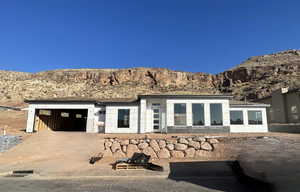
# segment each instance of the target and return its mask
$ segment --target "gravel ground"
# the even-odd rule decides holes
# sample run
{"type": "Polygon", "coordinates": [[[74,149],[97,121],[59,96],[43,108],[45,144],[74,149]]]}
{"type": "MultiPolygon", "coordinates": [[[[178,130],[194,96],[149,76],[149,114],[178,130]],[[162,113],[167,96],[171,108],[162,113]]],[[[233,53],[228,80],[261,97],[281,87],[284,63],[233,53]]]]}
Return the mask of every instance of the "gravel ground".
{"type": "Polygon", "coordinates": [[[300,166],[299,168],[300,160],[300,142],[299,135],[297,134],[293,137],[263,137],[259,139],[249,139],[239,143],[239,147],[242,152],[239,155],[237,159],[244,171],[247,175],[252,177],[269,183],[273,185],[275,191],[282,192],[290,192],[299,191],[300,183],[300,166]]]}
{"type": "Polygon", "coordinates": [[[20,136],[4,135],[5,136],[0,136],[0,153],[3,152],[4,152],[8,150],[18,144],[21,143],[21,138],[20,136]]]}

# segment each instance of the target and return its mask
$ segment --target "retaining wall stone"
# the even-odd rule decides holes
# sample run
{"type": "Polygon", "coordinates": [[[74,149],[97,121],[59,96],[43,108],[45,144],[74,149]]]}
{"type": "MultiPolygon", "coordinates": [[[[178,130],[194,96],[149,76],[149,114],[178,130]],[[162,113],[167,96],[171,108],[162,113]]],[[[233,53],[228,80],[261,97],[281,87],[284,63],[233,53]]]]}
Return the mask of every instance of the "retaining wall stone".
{"type": "Polygon", "coordinates": [[[106,138],[104,142],[104,156],[111,156],[117,158],[131,157],[135,152],[142,152],[146,154],[151,156],[151,159],[153,159],[190,158],[201,158],[205,156],[211,156],[216,148],[220,142],[217,138],[208,138],[201,136],[187,136],[185,137],[181,136],[176,138],[152,139],[147,138],[143,139],[128,139],[110,138],[106,138]]]}

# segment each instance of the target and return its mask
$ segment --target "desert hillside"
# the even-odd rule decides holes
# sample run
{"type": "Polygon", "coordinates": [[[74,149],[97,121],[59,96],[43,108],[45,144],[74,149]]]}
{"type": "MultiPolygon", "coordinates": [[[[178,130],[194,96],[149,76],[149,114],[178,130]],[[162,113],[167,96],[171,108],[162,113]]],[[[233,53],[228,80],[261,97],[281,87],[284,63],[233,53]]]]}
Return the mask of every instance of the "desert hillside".
{"type": "Polygon", "coordinates": [[[269,95],[274,90],[282,86],[288,86],[292,87],[299,86],[300,70],[300,50],[289,50],[281,52],[267,55],[252,57],[231,69],[216,75],[204,73],[195,73],[169,70],[164,68],[140,68],[118,69],[70,69],[47,71],[36,73],[28,73],[9,71],[0,71],[0,103],[15,103],[22,102],[24,98],[75,97],[112,98],[123,98],[134,97],[138,94],[153,93],[174,93],[207,94],[224,93],[233,95],[238,99],[242,99],[246,97],[251,100],[269,95]]]}

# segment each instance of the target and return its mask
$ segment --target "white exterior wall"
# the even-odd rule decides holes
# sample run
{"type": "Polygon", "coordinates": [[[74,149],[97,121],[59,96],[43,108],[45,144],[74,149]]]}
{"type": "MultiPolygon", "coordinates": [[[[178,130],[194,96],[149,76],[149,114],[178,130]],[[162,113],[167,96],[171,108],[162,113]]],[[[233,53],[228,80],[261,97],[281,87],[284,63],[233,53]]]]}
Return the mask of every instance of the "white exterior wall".
{"type": "Polygon", "coordinates": [[[167,126],[174,126],[174,104],[177,103],[185,103],[186,105],[187,125],[185,126],[193,126],[192,113],[192,104],[195,103],[203,103],[204,105],[204,114],[205,126],[211,126],[210,119],[210,104],[214,103],[218,103],[222,104],[223,120],[223,125],[221,126],[228,126],[230,125],[229,112],[229,100],[227,99],[169,99],[165,102],[167,102],[167,126]]]}
{"type": "Polygon", "coordinates": [[[30,104],[29,106],[27,123],[26,132],[33,132],[34,126],[35,113],[36,109],[86,109],[88,110],[87,119],[86,132],[91,133],[96,133],[99,131],[94,129],[94,108],[95,108],[94,104],[30,104]]]}
{"type": "Polygon", "coordinates": [[[242,125],[230,125],[230,132],[268,132],[268,126],[267,121],[266,108],[264,107],[232,107],[231,106],[230,111],[243,111],[243,118],[244,124],[242,125]],[[249,125],[248,122],[248,111],[262,111],[262,121],[263,121],[262,125],[249,125]]]}
{"type": "Polygon", "coordinates": [[[140,116],[139,114],[140,120],[140,126],[139,124],[140,129],[140,133],[146,133],[147,131],[147,103],[146,99],[141,99],[140,102],[140,109],[139,107],[140,116]]]}
{"type": "Polygon", "coordinates": [[[103,132],[105,131],[101,129],[103,128],[104,130],[105,128],[104,129],[105,124],[105,115],[104,118],[102,114],[101,116],[99,113],[101,111],[105,111],[105,106],[95,106],[94,111],[94,130],[98,132],[96,133],[103,132]]]}
{"type": "Polygon", "coordinates": [[[26,132],[28,133],[32,133],[34,130],[35,114],[35,108],[31,105],[29,105],[28,110],[27,117],[27,121],[26,132]]]}
{"type": "Polygon", "coordinates": [[[139,129],[139,123],[138,125],[139,119],[139,106],[106,106],[106,110],[105,127],[105,133],[137,133],[139,132],[138,127],[139,129]],[[129,128],[118,128],[118,109],[129,109],[130,111],[129,128]]]}
{"type": "Polygon", "coordinates": [[[36,109],[88,109],[86,132],[93,133],[101,132],[99,125],[105,120],[105,133],[149,133],[153,132],[153,118],[152,103],[160,103],[161,111],[161,124],[163,129],[169,126],[174,126],[174,103],[185,103],[187,112],[187,126],[192,126],[192,103],[204,103],[204,110],[205,126],[210,126],[210,103],[218,103],[222,104],[223,120],[223,126],[230,126],[230,132],[268,132],[268,128],[266,111],[266,107],[251,107],[247,106],[229,107],[229,99],[174,99],[141,99],[140,104],[135,106],[131,105],[122,105],[118,106],[114,105],[103,107],[105,106],[96,106],[93,104],[30,104],[28,108],[28,114],[26,132],[34,132],[35,113],[36,109]],[[130,109],[130,128],[118,128],[117,121],[118,117],[118,109],[130,109]],[[263,125],[248,125],[248,110],[258,110],[262,111],[263,125]],[[230,125],[230,110],[239,110],[243,111],[244,125],[230,125]],[[98,113],[101,109],[106,111],[105,119],[101,120],[98,113]]]}

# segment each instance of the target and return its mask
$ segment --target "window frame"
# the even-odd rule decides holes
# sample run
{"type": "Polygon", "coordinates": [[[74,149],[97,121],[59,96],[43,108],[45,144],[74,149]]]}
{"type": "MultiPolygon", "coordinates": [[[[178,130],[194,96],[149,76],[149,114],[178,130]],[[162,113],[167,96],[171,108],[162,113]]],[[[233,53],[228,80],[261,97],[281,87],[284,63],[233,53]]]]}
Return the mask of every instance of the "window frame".
{"type": "Polygon", "coordinates": [[[247,110],[248,120],[248,125],[263,125],[263,114],[262,110],[247,110]],[[261,114],[261,123],[250,123],[250,119],[249,116],[250,118],[249,112],[260,112],[261,114]]]}
{"type": "Polygon", "coordinates": [[[230,119],[229,117],[230,123],[230,125],[244,125],[245,123],[244,118],[244,114],[243,110],[231,110],[229,111],[230,115],[230,119]],[[231,117],[231,113],[233,112],[241,112],[242,116],[242,120],[241,118],[242,122],[240,123],[232,123],[231,117]]]}
{"type": "Polygon", "coordinates": [[[209,103],[210,115],[210,126],[224,126],[224,122],[223,109],[223,104],[221,103],[209,103]],[[217,104],[221,106],[221,122],[222,120],[221,124],[213,124],[212,121],[212,109],[211,111],[212,107],[210,106],[215,105],[217,104]]]}
{"type": "Polygon", "coordinates": [[[205,103],[191,103],[192,113],[192,126],[195,127],[201,127],[205,126],[205,103]],[[194,110],[193,112],[194,107],[193,106],[195,105],[202,105],[203,107],[203,115],[202,113],[203,117],[203,124],[202,125],[198,125],[194,124],[194,110]]]}
{"type": "Polygon", "coordinates": [[[70,117],[70,113],[68,112],[61,112],[60,115],[60,117],[65,118],[69,118],[70,117]]]}
{"type": "Polygon", "coordinates": [[[187,126],[187,103],[175,103],[173,104],[174,110],[174,115],[173,113],[174,119],[174,126],[176,127],[180,127],[187,126]],[[184,114],[185,116],[185,124],[179,124],[181,125],[177,124],[176,125],[175,117],[176,119],[176,114],[184,114]],[[185,113],[175,113],[175,105],[185,105],[185,113]]]}
{"type": "Polygon", "coordinates": [[[124,129],[128,128],[126,129],[130,128],[130,109],[126,108],[127,109],[123,108],[121,108],[116,111],[118,111],[117,114],[117,126],[118,130],[120,127],[121,129],[126,128],[124,129]],[[121,120],[119,118],[120,114],[118,113],[122,110],[124,110],[128,111],[128,126],[120,126],[119,121],[121,120]]]}
{"type": "Polygon", "coordinates": [[[51,116],[52,115],[52,111],[47,109],[39,109],[38,114],[38,115],[43,116],[51,116]]]}

